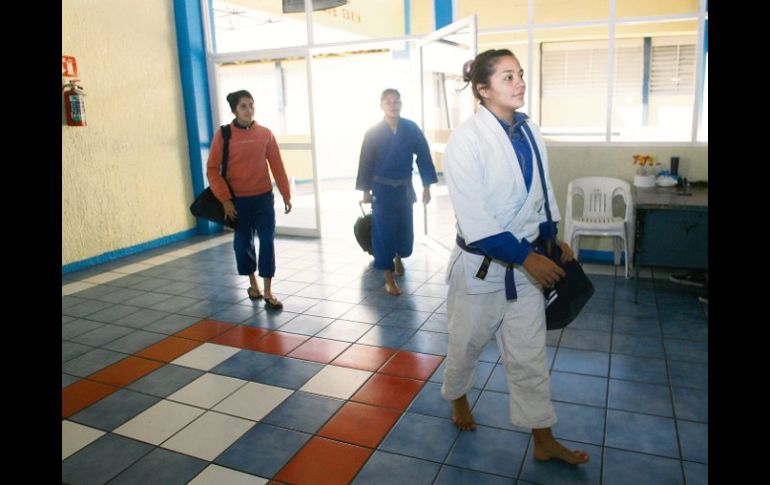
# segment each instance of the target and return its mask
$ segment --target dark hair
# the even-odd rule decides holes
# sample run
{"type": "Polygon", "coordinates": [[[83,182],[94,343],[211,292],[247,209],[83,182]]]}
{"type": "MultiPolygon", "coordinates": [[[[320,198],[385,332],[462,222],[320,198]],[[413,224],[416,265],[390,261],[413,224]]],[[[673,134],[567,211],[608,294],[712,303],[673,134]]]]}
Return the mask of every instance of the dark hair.
{"type": "Polygon", "coordinates": [[[381,101],[388,95],[396,95],[399,99],[401,98],[400,94],[398,90],[393,88],[388,88],[384,90],[383,90],[381,94],[381,101]]]}
{"type": "Polygon", "coordinates": [[[226,99],[231,109],[231,112],[234,113],[236,112],[236,108],[241,98],[246,97],[250,98],[253,102],[254,98],[247,90],[240,90],[228,94],[226,99]]]}
{"type": "Polygon", "coordinates": [[[490,49],[477,55],[474,60],[466,62],[463,66],[463,81],[471,83],[474,96],[483,103],[483,99],[478,91],[478,85],[488,85],[490,76],[494,73],[495,67],[501,57],[516,57],[509,49],[490,49]]]}

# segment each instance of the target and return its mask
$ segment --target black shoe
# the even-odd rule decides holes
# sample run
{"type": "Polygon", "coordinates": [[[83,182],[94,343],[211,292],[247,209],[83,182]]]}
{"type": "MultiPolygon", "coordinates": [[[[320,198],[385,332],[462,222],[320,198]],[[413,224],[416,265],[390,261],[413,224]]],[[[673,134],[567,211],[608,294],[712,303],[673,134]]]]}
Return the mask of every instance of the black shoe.
{"type": "Polygon", "coordinates": [[[264,305],[267,310],[280,310],[283,308],[283,304],[274,297],[272,298],[265,298],[265,305],[264,305]]]}
{"type": "Polygon", "coordinates": [[[684,285],[699,287],[706,287],[707,283],[707,278],[704,272],[697,271],[692,271],[687,273],[672,275],[668,278],[671,282],[684,285]]]}

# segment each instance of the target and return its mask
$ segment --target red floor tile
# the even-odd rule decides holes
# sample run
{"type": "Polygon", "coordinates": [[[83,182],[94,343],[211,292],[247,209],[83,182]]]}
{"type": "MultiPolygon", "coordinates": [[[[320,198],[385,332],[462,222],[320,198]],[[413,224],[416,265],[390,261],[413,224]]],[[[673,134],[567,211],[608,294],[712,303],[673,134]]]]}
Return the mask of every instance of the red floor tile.
{"type": "Polygon", "coordinates": [[[402,414],[400,411],[354,402],[347,402],[317,434],[321,436],[371,448],[376,448],[402,414]]]}
{"type": "Polygon", "coordinates": [[[258,350],[258,342],[271,332],[263,328],[239,325],[218,336],[211,339],[209,343],[213,343],[245,349],[258,350]]]}
{"type": "Polygon", "coordinates": [[[309,338],[308,336],[292,334],[283,332],[274,331],[259,341],[252,349],[255,350],[284,356],[299,346],[309,338]]]}
{"type": "Polygon", "coordinates": [[[160,362],[132,356],[126,358],[97,372],[89,376],[88,379],[95,381],[120,387],[123,387],[161,367],[166,364],[160,362]]]}
{"type": "Polygon", "coordinates": [[[401,410],[405,410],[411,401],[425,382],[396,376],[381,374],[378,373],[373,375],[371,379],[364,384],[361,389],[352,396],[350,400],[401,410]]]}
{"type": "Polygon", "coordinates": [[[81,380],[62,389],[62,419],[67,418],[75,414],[81,410],[117,391],[120,388],[86,380],[81,380]]]}
{"type": "Polygon", "coordinates": [[[404,351],[400,351],[390,359],[378,372],[403,377],[422,380],[427,380],[439,366],[443,360],[443,357],[434,355],[404,351]]]}
{"type": "Polygon", "coordinates": [[[395,349],[383,348],[358,344],[354,344],[344,352],[331,363],[335,365],[369,371],[375,371],[381,367],[389,358],[397,352],[395,349]]]}
{"type": "Polygon", "coordinates": [[[210,320],[203,320],[179,332],[175,335],[179,337],[202,341],[207,341],[219,335],[236,326],[235,324],[210,320]]]}
{"type": "Polygon", "coordinates": [[[135,356],[142,357],[149,359],[165,362],[171,362],[180,356],[201,345],[202,342],[171,336],[135,354],[135,356]]]}
{"type": "Polygon", "coordinates": [[[291,357],[327,364],[333,360],[348,347],[351,343],[314,337],[308,340],[287,355],[291,357]]]}
{"type": "Polygon", "coordinates": [[[298,485],[326,485],[349,484],[373,452],[373,450],[349,444],[318,437],[313,437],[295,457],[281,469],[275,478],[280,481],[298,485]]]}

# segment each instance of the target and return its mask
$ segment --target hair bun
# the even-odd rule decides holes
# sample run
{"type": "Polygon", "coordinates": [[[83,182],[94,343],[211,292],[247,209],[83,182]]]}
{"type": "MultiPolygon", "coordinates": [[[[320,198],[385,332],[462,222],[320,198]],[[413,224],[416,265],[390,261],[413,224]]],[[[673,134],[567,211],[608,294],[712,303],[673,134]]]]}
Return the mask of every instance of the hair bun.
{"type": "Polygon", "coordinates": [[[466,82],[470,82],[472,78],[472,72],[474,64],[474,60],[470,60],[465,63],[464,62],[462,73],[463,71],[463,81],[466,82]]]}

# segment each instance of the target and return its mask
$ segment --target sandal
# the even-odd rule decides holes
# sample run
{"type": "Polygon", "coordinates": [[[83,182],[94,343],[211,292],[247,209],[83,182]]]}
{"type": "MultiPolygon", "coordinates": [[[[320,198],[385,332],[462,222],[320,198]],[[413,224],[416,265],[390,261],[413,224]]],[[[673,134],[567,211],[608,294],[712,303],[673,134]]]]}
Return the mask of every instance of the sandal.
{"type": "Polygon", "coordinates": [[[271,298],[265,298],[265,308],[271,310],[279,310],[283,308],[283,304],[278,300],[274,297],[269,297],[271,298]]]}
{"type": "Polygon", "coordinates": [[[254,300],[259,300],[263,298],[263,296],[258,290],[254,290],[251,286],[247,290],[248,295],[249,299],[254,300]]]}

